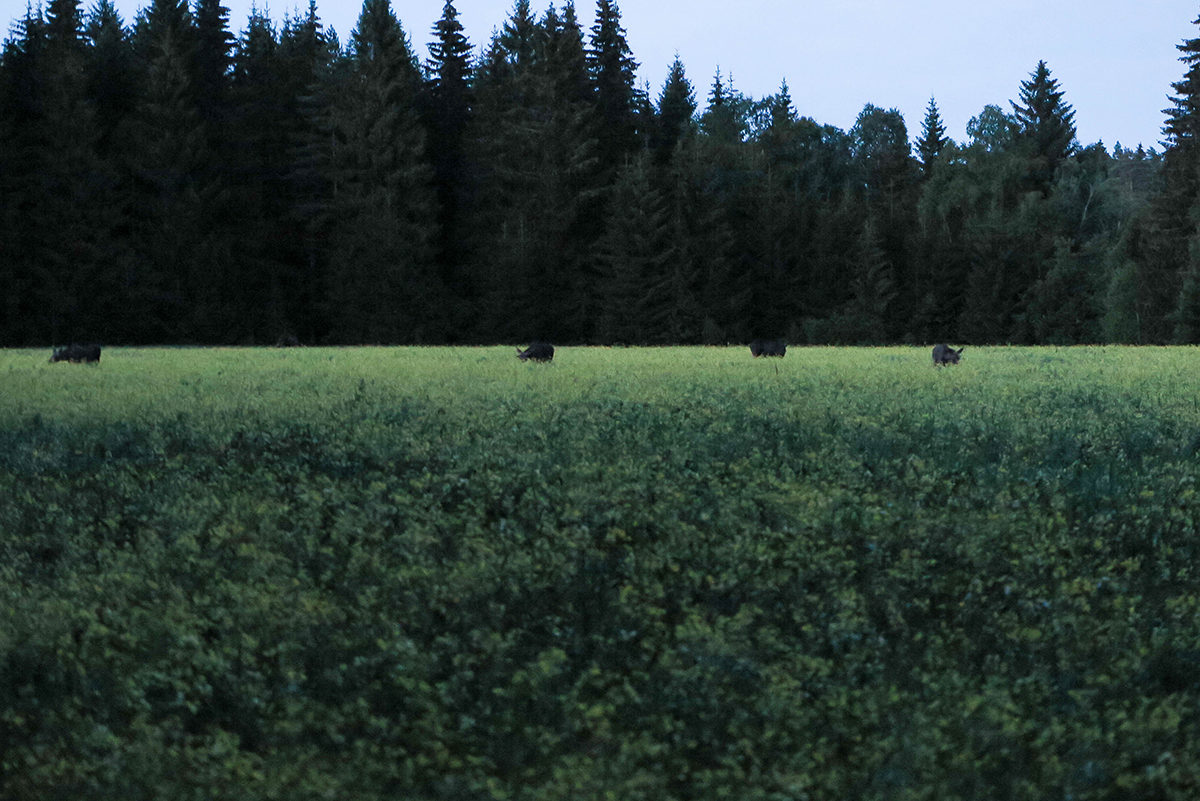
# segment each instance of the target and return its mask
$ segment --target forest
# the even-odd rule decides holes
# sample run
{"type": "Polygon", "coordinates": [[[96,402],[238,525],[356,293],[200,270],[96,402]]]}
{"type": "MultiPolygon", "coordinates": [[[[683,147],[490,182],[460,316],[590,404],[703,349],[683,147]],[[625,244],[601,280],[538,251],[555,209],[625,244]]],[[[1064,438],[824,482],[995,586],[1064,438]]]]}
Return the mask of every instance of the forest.
{"type": "Polygon", "coordinates": [[[367,0],[346,43],[323,26],[315,2],[278,25],[258,10],[236,35],[221,0],[153,0],[129,22],[107,1],[52,0],[11,23],[0,63],[0,346],[43,346],[74,341],[114,344],[469,344],[545,340],[567,344],[718,344],[768,336],[801,345],[944,342],[1035,344],[1200,342],[1200,37],[1179,43],[1183,77],[1169,87],[1161,150],[1079,143],[1068,93],[1043,60],[1014,80],[1014,99],[981,107],[960,143],[949,138],[934,97],[913,133],[899,111],[867,103],[848,132],[813,119],[794,106],[786,80],[770,97],[748,97],[719,71],[698,88],[678,57],[657,89],[639,81],[617,3],[597,0],[590,26],[570,1],[538,13],[519,0],[488,43],[468,42],[451,0],[427,32],[429,57],[423,61],[388,0],[367,0]]]}

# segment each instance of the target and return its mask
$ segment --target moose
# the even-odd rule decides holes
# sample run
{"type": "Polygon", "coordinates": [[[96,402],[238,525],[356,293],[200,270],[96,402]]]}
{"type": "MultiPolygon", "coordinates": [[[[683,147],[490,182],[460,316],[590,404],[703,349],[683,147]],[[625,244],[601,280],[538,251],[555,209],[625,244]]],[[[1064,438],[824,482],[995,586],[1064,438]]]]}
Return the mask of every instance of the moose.
{"type": "Polygon", "coordinates": [[[66,361],[74,364],[83,363],[99,363],[101,356],[101,347],[95,344],[83,345],[72,343],[71,345],[53,349],[50,363],[66,361]]]}
{"type": "Polygon", "coordinates": [[[540,342],[532,342],[528,348],[522,351],[518,345],[517,350],[517,358],[522,361],[532,361],[542,363],[547,363],[552,361],[554,356],[554,348],[551,344],[540,342]]]}
{"type": "Polygon", "coordinates": [[[959,348],[957,351],[945,344],[936,344],[932,351],[932,358],[935,366],[941,366],[959,363],[964,348],[959,348]]]}
{"type": "Polygon", "coordinates": [[[781,357],[785,356],[786,350],[786,343],[782,340],[759,340],[751,341],[750,348],[753,357],[757,358],[761,356],[774,357],[781,357]]]}

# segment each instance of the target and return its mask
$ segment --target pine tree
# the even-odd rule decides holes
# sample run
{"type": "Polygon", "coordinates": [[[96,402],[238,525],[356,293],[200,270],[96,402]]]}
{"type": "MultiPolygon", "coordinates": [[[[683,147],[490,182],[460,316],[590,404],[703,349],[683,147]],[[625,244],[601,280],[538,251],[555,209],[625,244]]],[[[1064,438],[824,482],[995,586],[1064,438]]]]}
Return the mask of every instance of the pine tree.
{"type": "Polygon", "coordinates": [[[917,147],[922,174],[926,179],[930,176],[936,163],[950,141],[945,134],[946,129],[941,119],[940,113],[935,100],[931,96],[922,125],[922,134],[917,147]]]}

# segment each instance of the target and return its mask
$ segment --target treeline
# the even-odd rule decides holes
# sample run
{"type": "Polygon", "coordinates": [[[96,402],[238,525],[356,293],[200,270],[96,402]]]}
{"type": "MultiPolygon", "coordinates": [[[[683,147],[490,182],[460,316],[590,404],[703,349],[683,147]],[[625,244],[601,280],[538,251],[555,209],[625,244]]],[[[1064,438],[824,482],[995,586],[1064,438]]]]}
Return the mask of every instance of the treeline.
{"type": "Polygon", "coordinates": [[[429,58],[423,62],[387,0],[367,0],[346,44],[322,26],[315,4],[278,27],[260,11],[235,38],[221,0],[154,0],[128,26],[106,0],[85,11],[76,0],[56,0],[13,23],[0,60],[0,341],[9,346],[78,340],[111,343],[441,343],[546,340],[563,343],[714,343],[780,336],[794,343],[1200,341],[1200,153],[1200,38],[1180,45],[1188,70],[1166,115],[1164,153],[1078,143],[1072,108],[1044,61],[1035,66],[1006,109],[989,104],[969,123],[963,144],[949,139],[933,98],[914,141],[900,112],[867,104],[849,132],[798,114],[785,82],[773,96],[749,98],[718,71],[701,100],[678,58],[658,91],[639,85],[617,5],[600,0],[586,30],[572,3],[537,14],[521,0],[484,48],[471,47],[450,1],[430,32],[429,58]]]}

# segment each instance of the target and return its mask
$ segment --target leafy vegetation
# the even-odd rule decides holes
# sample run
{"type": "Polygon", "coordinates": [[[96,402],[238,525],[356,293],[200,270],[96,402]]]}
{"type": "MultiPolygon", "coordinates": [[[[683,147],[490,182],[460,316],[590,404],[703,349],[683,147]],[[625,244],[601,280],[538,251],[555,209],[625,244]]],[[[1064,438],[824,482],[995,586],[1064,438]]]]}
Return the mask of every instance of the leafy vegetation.
{"type": "Polygon", "coordinates": [[[552,365],[519,364],[511,349],[106,349],[101,366],[48,365],[45,351],[0,352],[0,796],[7,798],[814,799],[1195,798],[1200,781],[1200,603],[1196,527],[1200,514],[1200,353],[1190,348],[967,348],[961,365],[935,370],[926,348],[790,349],[785,360],[752,360],[743,348],[561,349],[552,365]]]}

